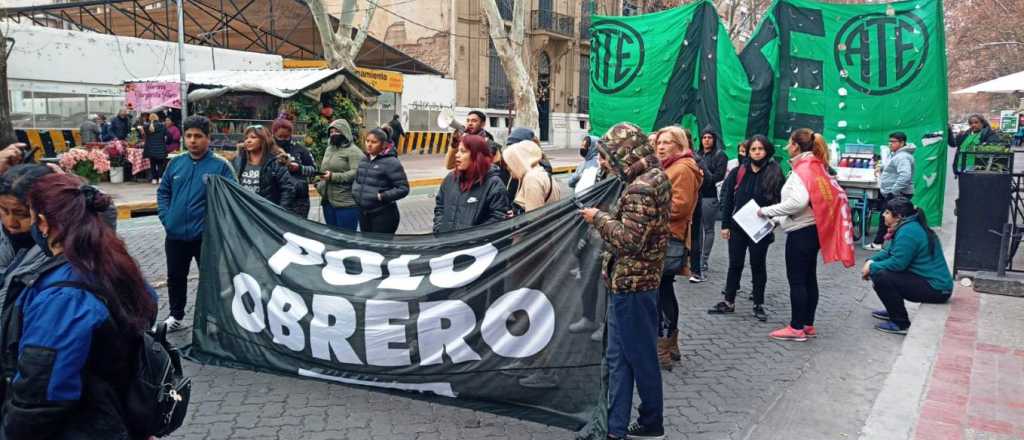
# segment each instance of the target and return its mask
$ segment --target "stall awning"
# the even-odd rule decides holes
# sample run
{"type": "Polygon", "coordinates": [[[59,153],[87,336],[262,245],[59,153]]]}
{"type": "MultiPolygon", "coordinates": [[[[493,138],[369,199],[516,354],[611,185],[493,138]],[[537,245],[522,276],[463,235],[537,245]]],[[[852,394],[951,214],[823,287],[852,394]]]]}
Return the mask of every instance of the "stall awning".
{"type": "Polygon", "coordinates": [[[954,92],[954,94],[989,93],[1011,93],[1024,91],[1024,71],[1022,71],[985,82],[954,92]]]}
{"type": "MultiPolygon", "coordinates": [[[[195,101],[210,99],[229,93],[238,92],[264,93],[280,98],[289,98],[300,93],[318,101],[321,94],[343,88],[356,98],[366,102],[380,95],[378,91],[354,74],[344,69],[291,69],[289,70],[222,70],[188,73],[186,80],[190,84],[188,98],[195,101]]],[[[132,83],[157,82],[179,82],[179,75],[165,75],[156,77],[142,78],[130,81],[132,83]]]]}

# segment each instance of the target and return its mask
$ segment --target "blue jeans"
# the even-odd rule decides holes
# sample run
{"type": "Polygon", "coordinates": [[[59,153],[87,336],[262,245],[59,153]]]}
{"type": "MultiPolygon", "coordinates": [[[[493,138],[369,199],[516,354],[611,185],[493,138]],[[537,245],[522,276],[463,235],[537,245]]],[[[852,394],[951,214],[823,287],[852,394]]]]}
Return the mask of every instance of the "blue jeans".
{"type": "Polygon", "coordinates": [[[359,221],[359,217],[360,211],[358,207],[335,208],[328,201],[322,202],[324,220],[326,224],[348,230],[356,232],[359,221]]]}
{"type": "Polygon", "coordinates": [[[635,382],[640,401],[638,422],[645,427],[659,428],[663,426],[663,400],[661,376],[657,358],[656,343],[659,319],[657,308],[658,290],[632,293],[614,293],[610,295],[607,321],[608,345],[606,354],[609,378],[609,396],[608,433],[622,437],[626,434],[632,405],[633,387],[635,382]]]}

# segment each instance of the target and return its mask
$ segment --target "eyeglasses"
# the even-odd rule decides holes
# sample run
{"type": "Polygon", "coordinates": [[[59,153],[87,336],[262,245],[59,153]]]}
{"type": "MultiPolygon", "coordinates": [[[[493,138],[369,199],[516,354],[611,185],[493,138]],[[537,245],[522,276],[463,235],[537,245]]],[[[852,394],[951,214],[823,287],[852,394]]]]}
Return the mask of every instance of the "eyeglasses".
{"type": "Polygon", "coordinates": [[[266,128],[262,125],[257,124],[255,125],[251,125],[246,127],[245,130],[256,129],[264,129],[266,128]]]}

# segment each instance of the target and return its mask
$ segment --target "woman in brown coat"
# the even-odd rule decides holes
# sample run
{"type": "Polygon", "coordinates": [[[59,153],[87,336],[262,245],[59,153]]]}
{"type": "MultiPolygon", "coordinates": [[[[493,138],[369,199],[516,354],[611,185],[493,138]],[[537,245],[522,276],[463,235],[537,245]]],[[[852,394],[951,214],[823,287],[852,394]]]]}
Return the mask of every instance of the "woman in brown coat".
{"type": "Polygon", "coordinates": [[[656,143],[656,153],[671,182],[672,190],[671,214],[669,218],[671,235],[664,270],[659,288],[659,298],[658,305],[660,321],[659,330],[658,353],[659,363],[663,369],[672,370],[672,360],[680,360],[678,344],[678,304],[674,290],[674,280],[677,273],[686,274],[685,258],[690,247],[691,227],[694,211],[700,200],[699,191],[703,181],[703,174],[693,155],[689,134],[677,125],[663,128],[657,132],[656,143]]]}

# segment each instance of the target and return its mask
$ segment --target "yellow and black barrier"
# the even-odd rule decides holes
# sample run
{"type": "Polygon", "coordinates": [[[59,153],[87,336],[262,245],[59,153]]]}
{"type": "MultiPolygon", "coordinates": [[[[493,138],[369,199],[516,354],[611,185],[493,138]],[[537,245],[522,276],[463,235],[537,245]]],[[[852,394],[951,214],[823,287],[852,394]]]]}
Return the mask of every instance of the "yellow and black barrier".
{"type": "Polygon", "coordinates": [[[413,131],[404,133],[399,142],[397,150],[399,155],[418,154],[424,155],[431,154],[446,154],[452,137],[452,133],[448,132],[413,131]]]}
{"type": "Polygon", "coordinates": [[[79,130],[75,129],[16,129],[15,134],[19,142],[27,144],[31,148],[36,150],[35,156],[36,160],[46,157],[55,157],[59,154],[68,150],[69,146],[74,146],[81,145],[81,139],[79,130]]]}

